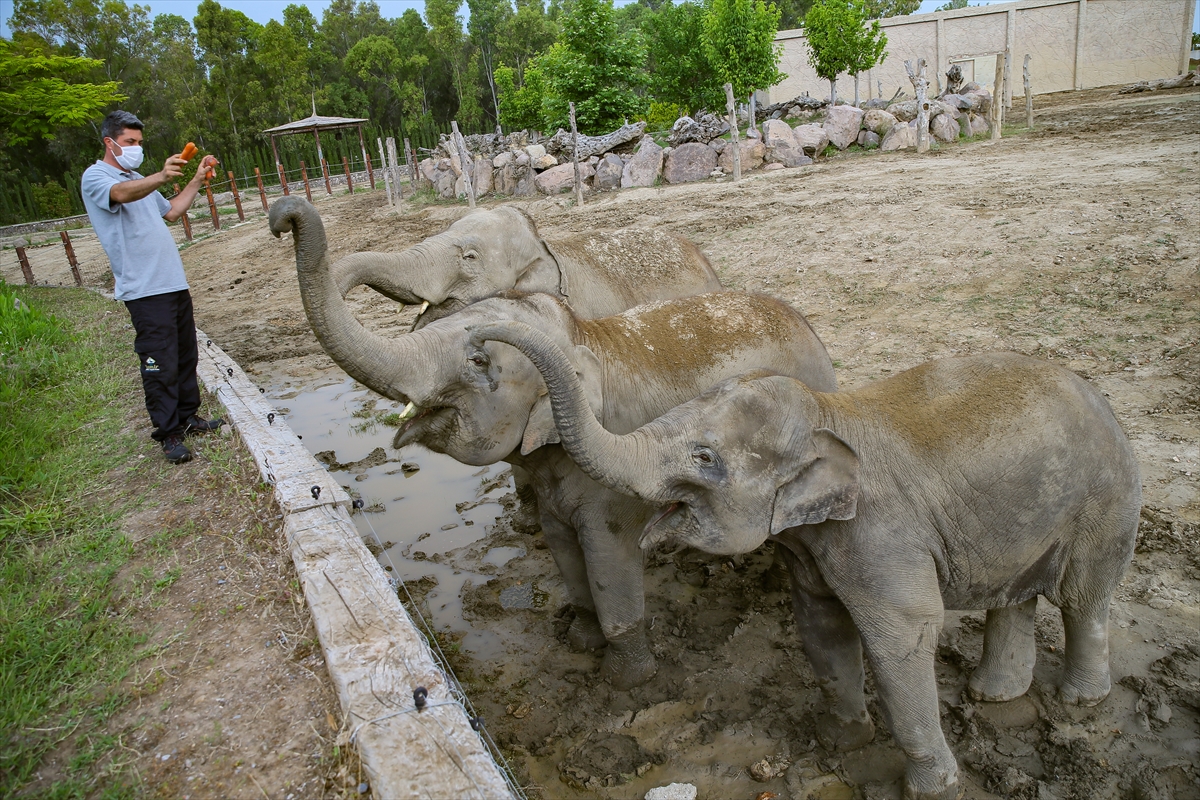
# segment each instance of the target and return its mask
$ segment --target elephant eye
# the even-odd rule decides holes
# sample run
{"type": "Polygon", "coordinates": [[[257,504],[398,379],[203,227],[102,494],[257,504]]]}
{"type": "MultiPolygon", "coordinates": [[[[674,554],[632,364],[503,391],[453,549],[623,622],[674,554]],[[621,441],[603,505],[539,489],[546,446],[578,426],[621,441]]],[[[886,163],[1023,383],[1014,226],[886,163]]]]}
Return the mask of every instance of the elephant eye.
{"type": "Polygon", "coordinates": [[[484,354],[476,353],[467,359],[474,365],[481,368],[486,367],[489,363],[487,358],[484,354]]]}
{"type": "Polygon", "coordinates": [[[702,466],[711,466],[716,463],[717,459],[716,454],[708,448],[704,447],[698,447],[693,450],[692,457],[694,462],[702,466]]]}
{"type": "Polygon", "coordinates": [[[470,260],[474,260],[478,258],[477,252],[473,250],[469,250],[463,253],[463,258],[470,260]]]}

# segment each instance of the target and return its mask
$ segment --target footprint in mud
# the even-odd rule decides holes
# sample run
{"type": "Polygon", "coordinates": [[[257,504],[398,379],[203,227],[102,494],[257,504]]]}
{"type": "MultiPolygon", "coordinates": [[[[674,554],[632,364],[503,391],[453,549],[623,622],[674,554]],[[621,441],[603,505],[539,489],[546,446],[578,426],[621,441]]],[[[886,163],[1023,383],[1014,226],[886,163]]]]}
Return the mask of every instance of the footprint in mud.
{"type": "Polygon", "coordinates": [[[647,772],[657,763],[662,763],[663,759],[645,750],[631,735],[613,734],[597,731],[572,747],[559,765],[559,771],[564,782],[576,789],[594,791],[624,783],[647,772]]]}

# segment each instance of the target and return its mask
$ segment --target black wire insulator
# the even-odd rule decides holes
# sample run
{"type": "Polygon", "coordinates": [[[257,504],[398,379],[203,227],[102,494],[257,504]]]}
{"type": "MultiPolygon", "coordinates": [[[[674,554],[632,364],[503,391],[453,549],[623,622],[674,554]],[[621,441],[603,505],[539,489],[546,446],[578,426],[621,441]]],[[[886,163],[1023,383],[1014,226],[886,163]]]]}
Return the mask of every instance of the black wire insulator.
{"type": "Polygon", "coordinates": [[[418,686],[413,691],[413,697],[415,706],[418,711],[422,710],[426,707],[428,695],[428,690],[423,686],[418,686]]]}

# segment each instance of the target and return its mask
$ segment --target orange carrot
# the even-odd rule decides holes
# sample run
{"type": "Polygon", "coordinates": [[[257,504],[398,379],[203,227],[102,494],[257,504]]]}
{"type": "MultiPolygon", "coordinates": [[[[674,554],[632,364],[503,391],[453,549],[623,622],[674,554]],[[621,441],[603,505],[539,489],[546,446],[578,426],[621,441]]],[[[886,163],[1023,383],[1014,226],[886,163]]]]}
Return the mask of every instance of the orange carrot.
{"type": "Polygon", "coordinates": [[[198,149],[193,142],[188,142],[182,152],[180,156],[184,162],[188,161],[194,156],[198,149]]]}

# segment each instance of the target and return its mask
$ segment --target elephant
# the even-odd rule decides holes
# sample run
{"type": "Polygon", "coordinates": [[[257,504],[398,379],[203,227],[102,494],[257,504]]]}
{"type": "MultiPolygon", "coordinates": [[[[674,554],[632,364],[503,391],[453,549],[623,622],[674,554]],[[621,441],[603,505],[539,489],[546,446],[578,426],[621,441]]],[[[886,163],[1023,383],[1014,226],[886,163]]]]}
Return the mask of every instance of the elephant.
{"type": "Polygon", "coordinates": [[[597,320],[584,320],[560,297],[509,290],[395,338],[368,332],[349,311],[322,248],[314,248],[308,226],[316,216],[299,214],[291,218],[298,252],[308,244],[316,258],[297,257],[299,286],[308,319],[323,348],[349,375],[385,397],[408,402],[392,446],[419,444],[473,466],[505,461],[528,472],[538,504],[542,529],[576,614],[567,638],[575,649],[605,648],[601,669],[617,689],[626,689],[650,679],[656,667],[646,639],[642,577],[643,556],[637,542],[638,530],[651,518],[651,505],[609,490],[585,475],[560,448],[542,378],[529,360],[509,346],[468,347],[468,327],[512,319],[536,328],[567,349],[596,412],[608,427],[629,432],[722,378],[760,367],[791,375],[823,391],[836,391],[834,369],[823,344],[801,314],[774,298],[727,291],[661,301],[597,320]]]}
{"type": "Polygon", "coordinates": [[[1035,662],[1034,615],[1039,594],[1061,609],[1066,638],[1065,663],[1058,694],[1065,703],[1095,705],[1110,693],[1107,622],[1111,598],[1132,557],[1141,504],[1139,471],[1131,446],[1102,394],[1069,370],[1017,354],[991,353],[932,361],[880,382],[837,394],[820,393],[789,377],[754,373],[730,378],[625,436],[607,431],[591,412],[571,365],[555,343],[537,331],[507,321],[474,329],[472,342],[501,341],[518,347],[535,362],[547,383],[561,445],[593,479],[661,507],[640,538],[644,549],[669,538],[717,554],[745,553],[771,538],[790,561],[794,613],[803,645],[829,706],[817,723],[825,746],[851,750],[875,735],[864,697],[864,647],[893,737],[906,754],[905,795],[922,799],[959,796],[957,764],[940,728],[934,660],[945,609],[987,609],[982,658],[968,682],[968,694],[979,700],[1005,702],[1027,692],[1035,662]]]}
{"type": "MultiPolygon", "coordinates": [[[[363,283],[401,303],[421,306],[414,329],[505,289],[554,294],[566,300],[577,315],[589,319],[616,314],[641,303],[721,290],[721,283],[704,254],[689,240],[662,231],[631,228],[578,234],[551,241],[541,237],[529,215],[511,207],[475,211],[451,224],[447,230],[398,253],[363,252],[346,255],[331,266],[341,297],[363,283]]],[[[297,235],[297,260],[325,258],[326,240],[317,210],[303,198],[288,196],[273,203],[268,221],[275,236],[295,228],[295,220],[304,219],[305,242],[297,235]]]]}

